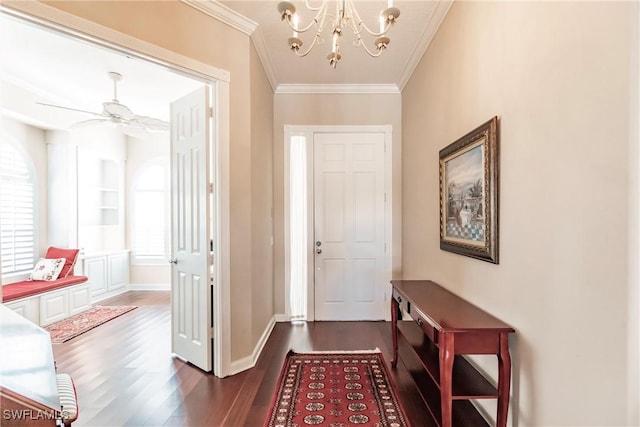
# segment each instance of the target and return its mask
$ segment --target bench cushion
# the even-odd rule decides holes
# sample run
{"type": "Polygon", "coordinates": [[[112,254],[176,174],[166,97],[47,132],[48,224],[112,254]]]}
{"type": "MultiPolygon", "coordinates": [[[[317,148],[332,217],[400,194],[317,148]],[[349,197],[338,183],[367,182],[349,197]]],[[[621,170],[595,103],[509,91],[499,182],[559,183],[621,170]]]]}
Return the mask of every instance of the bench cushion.
{"type": "Polygon", "coordinates": [[[9,284],[2,286],[3,303],[17,299],[22,298],[69,286],[82,283],[89,279],[85,276],[66,276],[66,277],[58,279],[54,281],[23,281],[9,284]]]}

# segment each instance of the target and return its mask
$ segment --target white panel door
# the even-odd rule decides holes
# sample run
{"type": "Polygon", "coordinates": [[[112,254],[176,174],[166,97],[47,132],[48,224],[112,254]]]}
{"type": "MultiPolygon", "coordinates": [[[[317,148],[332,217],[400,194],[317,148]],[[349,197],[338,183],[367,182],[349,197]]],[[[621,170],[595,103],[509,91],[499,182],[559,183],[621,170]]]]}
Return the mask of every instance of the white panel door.
{"type": "Polygon", "coordinates": [[[384,274],[385,250],[384,133],[316,133],[314,137],[314,185],[315,319],[320,320],[380,320],[385,318],[386,308],[384,301],[386,282],[384,274]]]}
{"type": "Polygon", "coordinates": [[[210,205],[209,179],[209,139],[208,90],[205,86],[171,104],[171,132],[172,228],[172,352],[205,371],[212,371],[212,338],[211,331],[212,307],[211,300],[209,243],[210,236],[209,223],[210,205]]]}

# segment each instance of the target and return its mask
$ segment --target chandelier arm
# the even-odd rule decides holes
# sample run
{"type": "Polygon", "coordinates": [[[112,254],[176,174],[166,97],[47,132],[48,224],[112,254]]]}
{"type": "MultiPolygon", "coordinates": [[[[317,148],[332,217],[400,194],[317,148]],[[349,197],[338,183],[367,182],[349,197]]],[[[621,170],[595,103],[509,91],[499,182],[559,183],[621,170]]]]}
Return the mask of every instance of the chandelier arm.
{"type": "Polygon", "coordinates": [[[328,4],[328,0],[321,0],[321,4],[318,6],[314,6],[312,5],[310,0],[305,0],[305,7],[310,10],[313,11],[318,11],[322,9],[322,8],[326,8],[327,4],[328,4]]]}
{"type": "Polygon", "coordinates": [[[369,55],[372,57],[379,57],[385,49],[387,47],[384,47],[384,46],[378,49],[377,48],[375,53],[370,50],[365,43],[362,42],[362,40],[360,40],[360,45],[358,45],[364,48],[364,49],[367,53],[369,55]]]}
{"type": "Polygon", "coordinates": [[[332,17],[330,14],[324,13],[327,6],[327,2],[325,0],[322,5],[320,9],[312,9],[318,11],[316,14],[307,26],[298,28],[294,27],[291,21],[292,19],[292,15],[287,15],[285,20],[290,28],[294,31],[299,33],[303,33],[315,26],[318,32],[322,31],[324,26],[324,22],[327,16],[332,17]]]}
{"type": "Polygon", "coordinates": [[[295,49],[293,50],[296,55],[300,57],[303,57],[309,54],[320,38],[320,32],[316,33],[310,45],[307,49],[307,50],[302,53],[300,53],[299,49],[295,49]]]}
{"type": "Polygon", "coordinates": [[[352,4],[352,0],[347,0],[350,7],[350,11],[356,22],[353,22],[354,25],[352,27],[354,34],[361,34],[360,28],[364,28],[365,31],[370,35],[375,37],[379,37],[385,35],[389,31],[391,27],[391,23],[385,20],[385,26],[383,32],[377,31],[372,31],[360,16],[356,8],[352,4]],[[356,30],[356,24],[358,28],[356,30]]]}
{"type": "Polygon", "coordinates": [[[364,28],[371,36],[377,36],[381,34],[374,34],[368,27],[362,19],[356,9],[353,5],[351,0],[347,0],[348,5],[350,10],[349,12],[354,19],[350,26],[355,34],[358,35],[362,34],[360,28],[364,28]]]}

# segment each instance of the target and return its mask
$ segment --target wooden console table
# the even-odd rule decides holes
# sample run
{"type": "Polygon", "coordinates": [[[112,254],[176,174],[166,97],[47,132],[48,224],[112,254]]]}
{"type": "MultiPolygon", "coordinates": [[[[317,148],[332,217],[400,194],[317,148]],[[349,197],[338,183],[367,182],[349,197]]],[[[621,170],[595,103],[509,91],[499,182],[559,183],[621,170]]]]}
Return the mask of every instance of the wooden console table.
{"type": "Polygon", "coordinates": [[[431,281],[425,280],[392,280],[393,296],[391,301],[393,352],[391,364],[395,367],[398,361],[398,343],[399,339],[410,347],[420,361],[423,371],[410,371],[435,422],[441,427],[484,426],[490,425],[470,401],[477,399],[497,399],[496,427],[506,427],[510,390],[511,362],[508,343],[508,335],[515,332],[512,327],[431,281]],[[464,358],[464,355],[495,354],[498,360],[498,379],[496,387],[464,358]],[[400,321],[403,310],[408,313],[415,322],[400,321]]]}

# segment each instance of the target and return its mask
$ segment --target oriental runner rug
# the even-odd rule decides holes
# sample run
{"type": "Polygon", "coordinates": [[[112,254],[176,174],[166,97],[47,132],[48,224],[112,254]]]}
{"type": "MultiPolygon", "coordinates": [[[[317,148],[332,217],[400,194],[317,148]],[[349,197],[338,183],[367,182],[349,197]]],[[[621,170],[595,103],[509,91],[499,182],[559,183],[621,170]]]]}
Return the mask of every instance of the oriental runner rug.
{"type": "Polygon", "coordinates": [[[361,352],[296,353],[291,351],[287,354],[264,427],[299,427],[313,425],[332,427],[342,427],[360,425],[383,427],[408,427],[410,424],[398,399],[388,371],[380,350],[361,352]]]}
{"type": "Polygon", "coordinates": [[[51,336],[51,343],[56,344],[63,343],[96,327],[128,312],[136,308],[136,306],[95,306],[90,309],[44,327],[51,336]]]}

